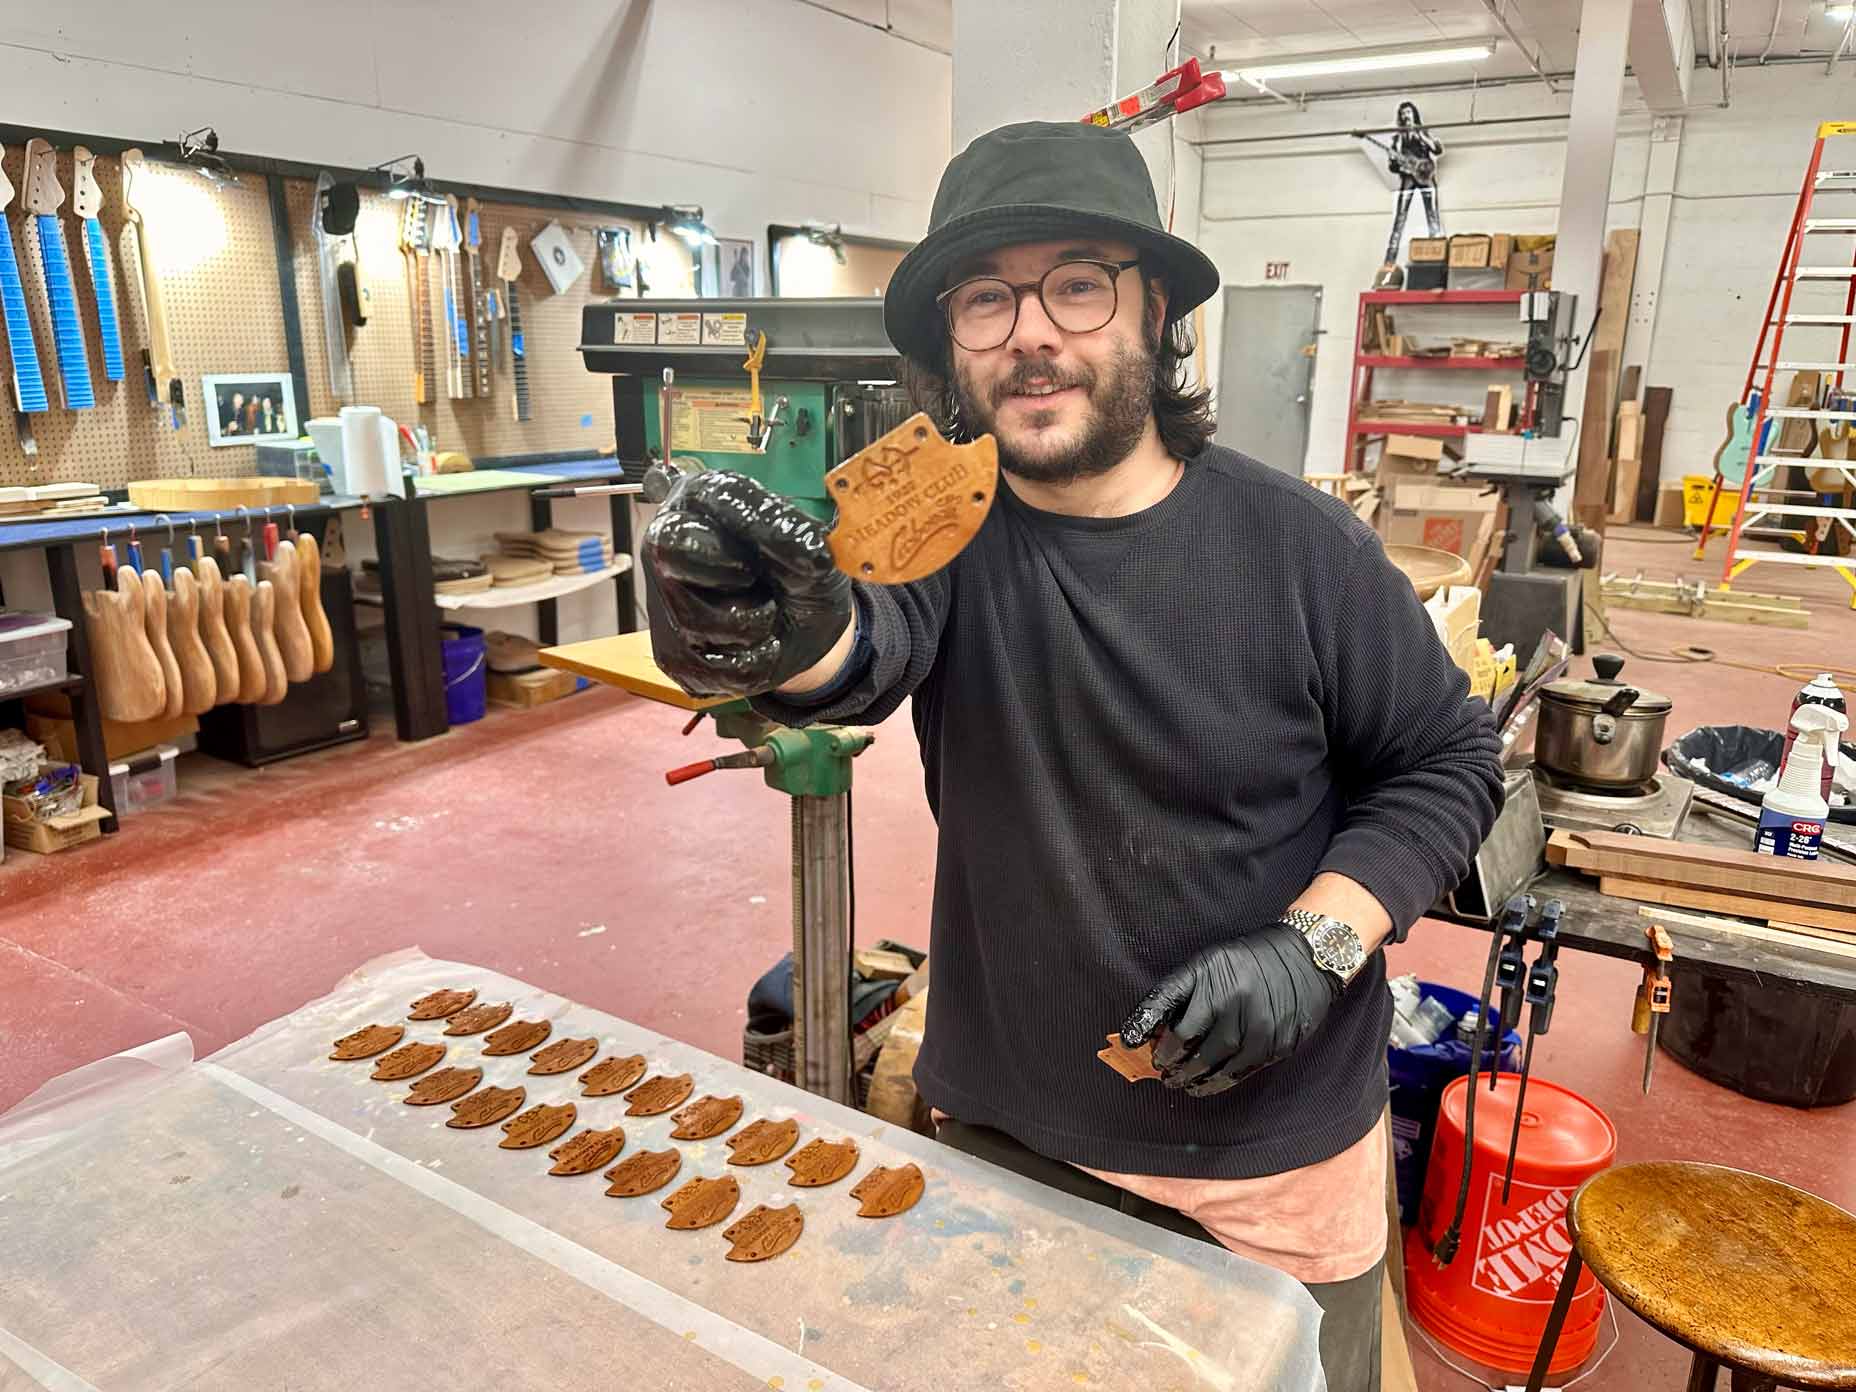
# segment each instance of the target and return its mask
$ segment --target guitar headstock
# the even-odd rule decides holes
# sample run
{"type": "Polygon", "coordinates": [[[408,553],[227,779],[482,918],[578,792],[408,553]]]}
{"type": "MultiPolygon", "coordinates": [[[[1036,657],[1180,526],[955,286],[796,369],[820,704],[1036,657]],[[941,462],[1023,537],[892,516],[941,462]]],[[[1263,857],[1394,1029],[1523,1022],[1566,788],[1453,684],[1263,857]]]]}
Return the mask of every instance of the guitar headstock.
{"type": "Polygon", "coordinates": [[[146,183],[149,177],[143,153],[139,148],[131,148],[122,152],[119,159],[123,183],[123,202],[128,218],[140,224],[145,208],[146,183]]]}
{"type": "Polygon", "coordinates": [[[475,252],[480,249],[481,243],[479,211],[481,206],[475,197],[467,199],[465,206],[464,245],[470,251],[475,252]]]}
{"type": "Polygon", "coordinates": [[[460,247],[461,241],[457,211],[457,198],[453,195],[446,195],[444,207],[435,209],[432,221],[431,248],[439,251],[455,251],[460,247]]]}
{"type": "MultiPolygon", "coordinates": [[[[10,206],[14,193],[14,187],[6,175],[2,164],[0,164],[0,210],[10,206]]],[[[4,147],[0,145],[0,160],[4,159],[4,147]]]]}
{"type": "Polygon", "coordinates": [[[76,146],[73,151],[73,174],[72,205],[74,213],[81,219],[95,218],[101,210],[104,195],[94,173],[95,155],[84,146],[76,146]]]}
{"type": "Polygon", "coordinates": [[[505,281],[515,281],[520,277],[521,263],[518,250],[518,235],[514,227],[505,227],[501,235],[496,273],[498,278],[505,281]]]}
{"type": "Polygon", "coordinates": [[[428,205],[420,198],[416,196],[405,199],[401,219],[400,246],[403,251],[414,252],[428,250],[432,243],[432,239],[428,205]]]}
{"type": "Polygon", "coordinates": [[[24,205],[29,212],[36,214],[55,214],[62,205],[66,193],[56,176],[56,154],[50,143],[42,138],[33,138],[26,144],[24,174],[26,186],[24,205]]]}

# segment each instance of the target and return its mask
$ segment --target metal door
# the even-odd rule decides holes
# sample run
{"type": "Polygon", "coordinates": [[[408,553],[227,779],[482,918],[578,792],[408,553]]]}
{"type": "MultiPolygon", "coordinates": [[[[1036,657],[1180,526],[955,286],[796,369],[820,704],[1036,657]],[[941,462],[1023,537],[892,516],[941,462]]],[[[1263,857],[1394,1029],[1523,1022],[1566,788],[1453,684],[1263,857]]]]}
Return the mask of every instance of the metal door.
{"type": "Polygon", "coordinates": [[[1323,289],[1313,286],[1232,286],[1225,293],[1216,442],[1243,452],[1278,470],[1300,477],[1304,471],[1323,289]]]}

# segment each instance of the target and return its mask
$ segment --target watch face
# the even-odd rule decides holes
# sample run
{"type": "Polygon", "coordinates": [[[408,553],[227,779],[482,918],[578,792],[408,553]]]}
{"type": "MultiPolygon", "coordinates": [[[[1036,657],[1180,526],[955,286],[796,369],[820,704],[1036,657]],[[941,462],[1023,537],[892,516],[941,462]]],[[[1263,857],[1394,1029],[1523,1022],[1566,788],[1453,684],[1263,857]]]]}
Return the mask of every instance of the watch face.
{"type": "Polygon", "coordinates": [[[1334,919],[1324,919],[1321,924],[1308,934],[1308,940],[1318,963],[1325,968],[1344,976],[1350,976],[1364,961],[1364,949],[1356,934],[1346,925],[1334,919]]]}

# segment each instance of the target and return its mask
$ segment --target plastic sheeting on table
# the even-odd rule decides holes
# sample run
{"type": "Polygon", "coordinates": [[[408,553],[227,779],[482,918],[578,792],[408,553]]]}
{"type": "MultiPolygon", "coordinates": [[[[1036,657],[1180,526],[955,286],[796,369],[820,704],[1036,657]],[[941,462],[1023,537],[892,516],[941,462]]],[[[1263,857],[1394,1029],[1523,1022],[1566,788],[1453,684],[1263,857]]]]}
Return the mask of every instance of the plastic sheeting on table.
{"type": "Polygon", "coordinates": [[[1082,1201],[509,977],[410,951],[372,961],[327,995],[196,1064],[165,1042],[143,1058],[104,1060],[47,1085],[0,1123],[0,1387],[192,1388],[477,1386],[505,1391],[571,1385],[719,1389],[1203,1388],[1221,1392],[1318,1392],[1317,1306],[1295,1281],[1253,1262],[1082,1201]],[[514,1000],[518,1018],[551,1018],[555,1037],[598,1035],[603,1053],[644,1053],[653,1071],[692,1072],[697,1094],[743,1095],[747,1117],[797,1117],[803,1138],[853,1136],[862,1151],[853,1177],[823,1190],[790,1189],[785,1166],[727,1167],[723,1139],[686,1145],[669,1141],[670,1117],[625,1118],[623,1098],[583,1099],[573,1075],[527,1077],[525,1056],[482,1058],[480,1038],[444,1039],[441,1022],[407,1023],[407,1037],[447,1043],[445,1063],[484,1067],[486,1085],[523,1084],[533,1102],[573,1100],[582,1127],[623,1125],[627,1154],[676,1144],[684,1159],[679,1179],[730,1172],[742,1185],[738,1217],[758,1203],[800,1203],[806,1227],[795,1248],[765,1264],[727,1263],[720,1231],[668,1232],[658,1198],[608,1199],[600,1176],[548,1177],[546,1151],[500,1151],[500,1130],[447,1130],[448,1108],[402,1106],[407,1085],[371,1082],[371,1064],[328,1061],[331,1041],[367,1023],[402,1021],[412,1000],[443,986],[477,987],[482,1001],[514,1000]],[[848,1189],[873,1166],[915,1161],[928,1177],[923,1200],[894,1220],[859,1219],[848,1189]]]}

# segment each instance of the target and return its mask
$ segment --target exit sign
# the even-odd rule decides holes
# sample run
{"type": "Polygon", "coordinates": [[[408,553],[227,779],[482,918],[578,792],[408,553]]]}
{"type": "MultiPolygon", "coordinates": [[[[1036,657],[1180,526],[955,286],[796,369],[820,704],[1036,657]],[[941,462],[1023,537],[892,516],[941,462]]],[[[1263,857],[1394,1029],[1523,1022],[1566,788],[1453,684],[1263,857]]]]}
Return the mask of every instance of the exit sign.
{"type": "Polygon", "coordinates": [[[1286,261],[1270,261],[1265,263],[1265,279],[1273,281],[1287,280],[1290,262],[1286,261]]]}

